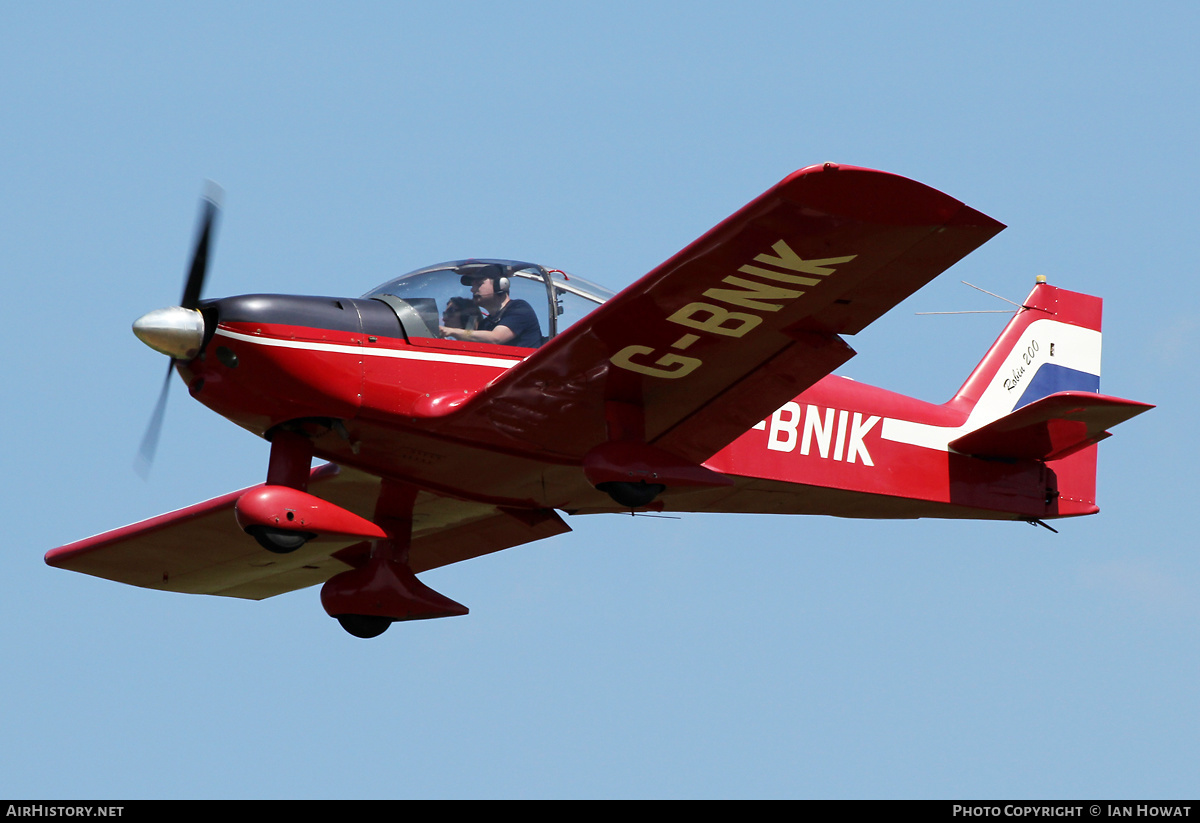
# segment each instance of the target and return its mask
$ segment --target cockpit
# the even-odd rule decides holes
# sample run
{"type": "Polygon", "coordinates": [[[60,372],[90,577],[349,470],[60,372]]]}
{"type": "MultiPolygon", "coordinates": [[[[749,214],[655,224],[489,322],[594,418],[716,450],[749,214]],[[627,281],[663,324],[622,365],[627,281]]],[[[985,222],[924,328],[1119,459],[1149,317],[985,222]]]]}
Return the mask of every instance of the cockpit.
{"type": "Polygon", "coordinates": [[[537,330],[526,321],[527,331],[508,345],[522,345],[535,348],[562,331],[613,296],[611,291],[562,271],[524,262],[493,259],[471,259],[438,264],[413,271],[391,280],[368,292],[363,296],[388,304],[397,315],[408,337],[441,339],[461,337],[457,330],[483,329],[505,321],[505,317],[523,314],[528,322],[528,311],[519,304],[525,303],[537,320],[537,330]],[[479,284],[487,280],[492,286],[483,293],[502,292],[509,298],[497,315],[496,302],[480,296],[479,284]]]}

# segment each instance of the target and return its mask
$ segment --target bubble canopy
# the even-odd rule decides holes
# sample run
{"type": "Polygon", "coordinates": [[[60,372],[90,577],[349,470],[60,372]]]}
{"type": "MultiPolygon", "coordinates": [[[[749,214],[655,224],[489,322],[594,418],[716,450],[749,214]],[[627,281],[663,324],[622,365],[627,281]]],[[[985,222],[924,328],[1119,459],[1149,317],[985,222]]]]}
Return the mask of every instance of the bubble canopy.
{"type": "Polygon", "coordinates": [[[475,328],[486,314],[480,311],[471,286],[477,281],[491,279],[497,291],[506,286],[511,301],[525,301],[537,317],[543,342],[559,333],[613,296],[613,292],[581,278],[536,264],[518,261],[495,259],[468,259],[427,266],[392,279],[362,296],[386,303],[395,310],[409,337],[441,338],[440,327],[475,328]]]}

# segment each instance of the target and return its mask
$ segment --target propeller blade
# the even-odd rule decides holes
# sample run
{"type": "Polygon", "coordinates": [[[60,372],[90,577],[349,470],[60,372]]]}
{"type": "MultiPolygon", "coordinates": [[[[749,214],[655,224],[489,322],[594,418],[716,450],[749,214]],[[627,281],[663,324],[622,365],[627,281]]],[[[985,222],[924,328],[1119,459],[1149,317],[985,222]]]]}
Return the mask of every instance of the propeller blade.
{"type": "Polygon", "coordinates": [[[156,452],[163,421],[174,365],[173,361],[168,364],[168,369],[154,410],[149,422],[141,443],[138,455],[134,462],[134,467],[137,472],[144,480],[148,479],[149,474],[156,452]]]}
{"type": "Polygon", "coordinates": [[[192,309],[197,308],[207,272],[209,251],[223,192],[221,188],[209,180],[202,201],[201,212],[190,266],[180,304],[183,308],[192,309]]]}
{"type": "MultiPolygon", "coordinates": [[[[203,338],[203,321],[187,315],[195,313],[182,311],[178,306],[146,314],[134,324],[134,331],[145,343],[148,336],[156,345],[147,344],[171,357],[193,357],[203,338]],[[180,313],[186,319],[180,320],[180,313]]],[[[207,271],[210,248],[223,195],[222,188],[208,180],[201,203],[201,211],[191,260],[180,304],[183,309],[193,310],[198,308],[207,271]]],[[[169,362],[165,378],[134,463],[134,468],[143,479],[147,479],[155,456],[163,422],[175,360],[169,362]]]]}

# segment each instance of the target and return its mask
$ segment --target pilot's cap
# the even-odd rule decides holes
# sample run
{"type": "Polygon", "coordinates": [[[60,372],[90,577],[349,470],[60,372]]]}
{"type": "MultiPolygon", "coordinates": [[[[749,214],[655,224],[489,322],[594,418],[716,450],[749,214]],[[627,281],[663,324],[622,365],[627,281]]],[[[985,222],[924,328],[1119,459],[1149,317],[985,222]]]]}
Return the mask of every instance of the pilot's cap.
{"type": "Polygon", "coordinates": [[[497,282],[506,275],[504,269],[501,265],[479,263],[481,264],[469,264],[459,268],[461,274],[460,281],[463,286],[470,286],[478,280],[490,279],[497,282]]]}

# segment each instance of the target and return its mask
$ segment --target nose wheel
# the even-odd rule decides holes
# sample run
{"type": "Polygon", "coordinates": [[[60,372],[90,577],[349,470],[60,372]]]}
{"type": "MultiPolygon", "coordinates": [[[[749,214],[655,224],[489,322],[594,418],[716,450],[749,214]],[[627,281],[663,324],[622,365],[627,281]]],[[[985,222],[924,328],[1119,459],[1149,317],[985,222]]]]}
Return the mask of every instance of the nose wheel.
{"type": "Polygon", "coordinates": [[[343,629],[353,636],[366,639],[377,637],[387,630],[393,620],[387,617],[371,615],[345,614],[335,616],[343,629]]]}

